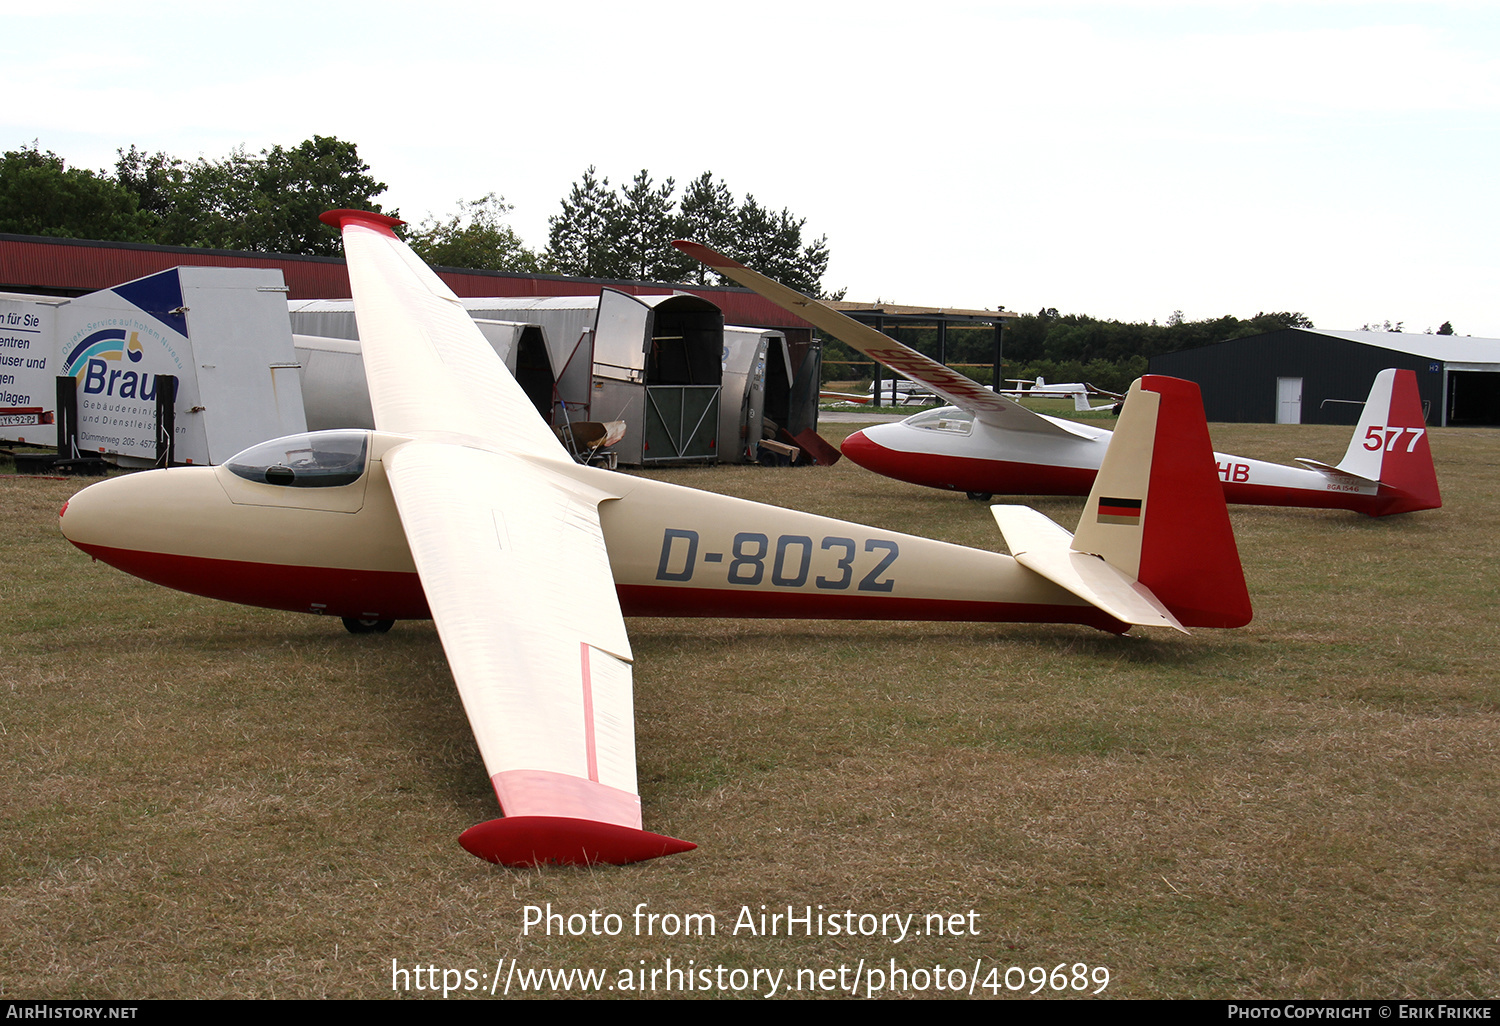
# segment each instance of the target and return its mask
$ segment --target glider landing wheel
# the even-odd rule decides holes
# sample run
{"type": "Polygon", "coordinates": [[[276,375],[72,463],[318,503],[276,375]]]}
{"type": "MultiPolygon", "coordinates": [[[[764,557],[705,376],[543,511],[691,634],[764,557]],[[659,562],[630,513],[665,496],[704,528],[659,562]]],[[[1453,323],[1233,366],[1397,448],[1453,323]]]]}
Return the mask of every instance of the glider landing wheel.
{"type": "Polygon", "coordinates": [[[993,498],[992,493],[976,491],[970,491],[966,493],[968,499],[980,502],[988,502],[993,498]]]}
{"type": "Polygon", "coordinates": [[[343,616],[342,621],[347,631],[353,634],[387,633],[396,622],[392,619],[363,619],[343,616]]]}

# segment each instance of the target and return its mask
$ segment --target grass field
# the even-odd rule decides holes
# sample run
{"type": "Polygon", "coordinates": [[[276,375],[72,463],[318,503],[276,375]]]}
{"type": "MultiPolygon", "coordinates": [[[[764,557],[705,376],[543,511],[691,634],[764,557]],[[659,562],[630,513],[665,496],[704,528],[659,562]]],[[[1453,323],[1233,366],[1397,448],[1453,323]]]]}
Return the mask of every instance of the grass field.
{"type": "MultiPolygon", "coordinates": [[[[600,970],[610,986],[671,967],[720,972],[782,971],[781,994],[877,967],[907,969],[905,993],[935,995],[958,968],[1007,995],[1006,968],[1106,967],[1109,997],[1496,997],[1500,987],[1500,634],[1497,630],[1500,431],[1433,430],[1444,509],[1380,520],[1339,512],[1239,508],[1232,513],[1257,617],[1245,630],[1126,638],[1065,626],[632,619],[640,780],[647,828],[699,842],[698,851],[624,868],[503,870],[470,858],[455,837],[497,810],[431,624],[402,623],[389,635],[351,637],[333,620],[236,607],[158,589],[88,560],[58,535],[55,512],[78,483],[1,477],[0,752],[0,997],[381,997],[397,982],[488,986],[495,968],[600,970]],[[767,937],[732,928],[761,907],[844,914],[959,914],[959,935],[767,937]],[[621,917],[619,936],[561,936],[523,927],[527,905],[621,917]],[[714,936],[637,935],[633,912],[713,915],[714,936]]],[[[830,469],[725,468],[657,474],[674,481],[988,548],[1003,547],[984,505],[879,478],[844,461],[830,469]]],[[[1215,447],[1265,459],[1339,459],[1348,428],[1217,425],[1215,447]]],[[[1082,499],[1038,499],[1034,504],[1071,528],[1082,499]]]]}

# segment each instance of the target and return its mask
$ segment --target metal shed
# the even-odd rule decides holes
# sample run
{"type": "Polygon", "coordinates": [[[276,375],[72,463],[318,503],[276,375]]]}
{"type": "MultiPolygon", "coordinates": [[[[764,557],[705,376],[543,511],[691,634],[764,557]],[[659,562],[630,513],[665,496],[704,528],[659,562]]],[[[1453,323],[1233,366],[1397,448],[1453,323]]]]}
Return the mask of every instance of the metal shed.
{"type": "Polygon", "coordinates": [[[1429,424],[1436,426],[1500,426],[1500,340],[1479,338],[1377,331],[1344,331],[1292,328],[1158,356],[1150,360],[1150,372],[1190,379],[1200,385],[1208,420],[1226,422],[1355,424],[1374,375],[1388,366],[1415,370],[1429,424]]]}

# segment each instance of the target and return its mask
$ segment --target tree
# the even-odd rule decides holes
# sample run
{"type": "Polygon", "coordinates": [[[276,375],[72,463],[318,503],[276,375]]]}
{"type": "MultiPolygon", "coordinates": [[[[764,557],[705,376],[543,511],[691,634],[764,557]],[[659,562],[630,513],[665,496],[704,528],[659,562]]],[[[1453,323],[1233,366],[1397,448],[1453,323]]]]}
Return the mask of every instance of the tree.
{"type": "Polygon", "coordinates": [[[1248,330],[1230,337],[1243,337],[1247,335],[1264,333],[1293,328],[1313,328],[1314,324],[1307,316],[1299,312],[1283,311],[1279,312],[1259,312],[1245,323],[1248,330]]]}
{"type": "Polygon", "coordinates": [[[370,169],[358,156],[356,145],[331,137],[315,136],[290,149],[278,145],[253,155],[240,146],[218,162],[204,158],[188,163],[159,152],[149,155],[133,147],[120,151],[115,173],[120,186],[134,195],[151,226],[153,241],[169,244],[284,253],[338,256],[342,251],[338,233],[317,219],[327,209],[352,208],[383,212],[374,198],[387,189],[367,173],[370,169]]]}
{"type": "Polygon", "coordinates": [[[561,201],[562,212],[549,218],[549,240],[545,258],[547,266],[558,273],[588,277],[621,277],[613,231],[619,220],[615,210],[619,200],[608,189],[608,178],[596,179],[594,166],[590,165],[580,181],[572,184],[568,198],[561,201]]]}
{"type": "Polygon", "coordinates": [[[1450,321],[1445,321],[1437,330],[1436,334],[1441,335],[1454,335],[1454,330],[1450,321]]]}
{"type": "MultiPolygon", "coordinates": [[[[732,193],[721,179],[716,181],[711,172],[705,171],[688,185],[682,196],[674,230],[676,237],[703,244],[720,251],[733,247],[737,209],[732,193]]],[[[728,280],[687,255],[679,253],[672,280],[700,284],[729,284],[728,280]]]]}
{"type": "Polygon", "coordinates": [[[203,214],[201,199],[188,185],[193,165],[160,151],[154,154],[148,154],[131,145],[128,152],[123,149],[117,150],[115,180],[120,186],[134,195],[144,218],[149,222],[152,235],[150,241],[170,245],[189,245],[196,236],[196,226],[203,214]]]}
{"type": "Polygon", "coordinates": [[[809,283],[809,292],[823,299],[841,301],[848,290],[843,288],[832,292],[823,289],[822,280],[826,273],[830,256],[826,234],[803,247],[800,258],[800,264],[804,281],[809,283]]]}
{"type": "Polygon", "coordinates": [[[673,193],[675,189],[674,180],[669,177],[659,186],[654,185],[649,171],[643,168],[628,186],[622,186],[619,199],[614,208],[615,223],[611,227],[617,255],[626,277],[641,281],[668,280],[678,265],[671,243],[675,225],[673,193]]]}
{"type": "Polygon", "coordinates": [[[366,173],[371,169],[359,158],[356,145],[332,137],[314,136],[290,150],[277,145],[253,158],[238,149],[219,167],[225,187],[220,228],[228,248],[301,254],[339,256],[343,248],[338,232],[318,219],[328,209],[349,208],[383,212],[373,198],[386,191],[386,186],[366,173]]]}
{"type": "Polygon", "coordinates": [[[674,253],[668,246],[673,236],[693,239],[724,251],[766,275],[799,290],[818,296],[830,256],[826,236],[804,244],[802,234],[806,218],[795,218],[786,208],[774,213],[748,194],[737,208],[728,186],[705,171],[686,188],[680,210],[673,212],[674,181],[669,178],[658,187],[645,169],[617,194],[608,190],[608,179],[597,179],[592,165],[549,221],[548,266],[561,273],[597,277],[632,277],[638,279],[704,284],[710,280],[703,267],[674,253]]]}
{"type": "Polygon", "coordinates": [[[442,222],[430,216],[408,234],[408,242],[423,260],[434,265],[463,268],[534,273],[541,268],[536,254],[527,249],[511,227],[503,223],[505,217],[513,208],[492,191],[477,201],[459,201],[457,214],[442,222]]]}
{"type": "Polygon", "coordinates": [[[151,241],[150,218],[142,214],[136,196],[105,175],[66,166],[64,159],[51,151],[41,152],[35,140],[30,147],[4,153],[0,160],[0,232],[112,241],[151,241]]]}
{"type": "Polygon", "coordinates": [[[747,194],[737,213],[734,246],[742,262],[770,278],[799,291],[814,295],[821,294],[821,279],[826,270],[829,255],[825,236],[804,247],[802,240],[802,230],[806,220],[795,218],[786,207],[777,214],[760,205],[751,194],[747,194]]]}

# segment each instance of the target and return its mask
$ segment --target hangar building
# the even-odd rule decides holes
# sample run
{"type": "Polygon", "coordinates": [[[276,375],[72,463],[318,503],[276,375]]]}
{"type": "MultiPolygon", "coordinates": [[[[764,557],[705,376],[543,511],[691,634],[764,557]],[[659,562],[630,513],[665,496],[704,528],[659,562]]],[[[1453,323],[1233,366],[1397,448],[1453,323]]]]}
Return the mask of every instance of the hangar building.
{"type": "Polygon", "coordinates": [[[1152,357],[1149,371],[1193,380],[1201,387],[1208,420],[1224,422],[1355,424],[1375,374],[1388,367],[1414,369],[1430,426],[1500,426],[1500,339],[1377,331],[1338,331],[1292,328],[1152,357]]]}

